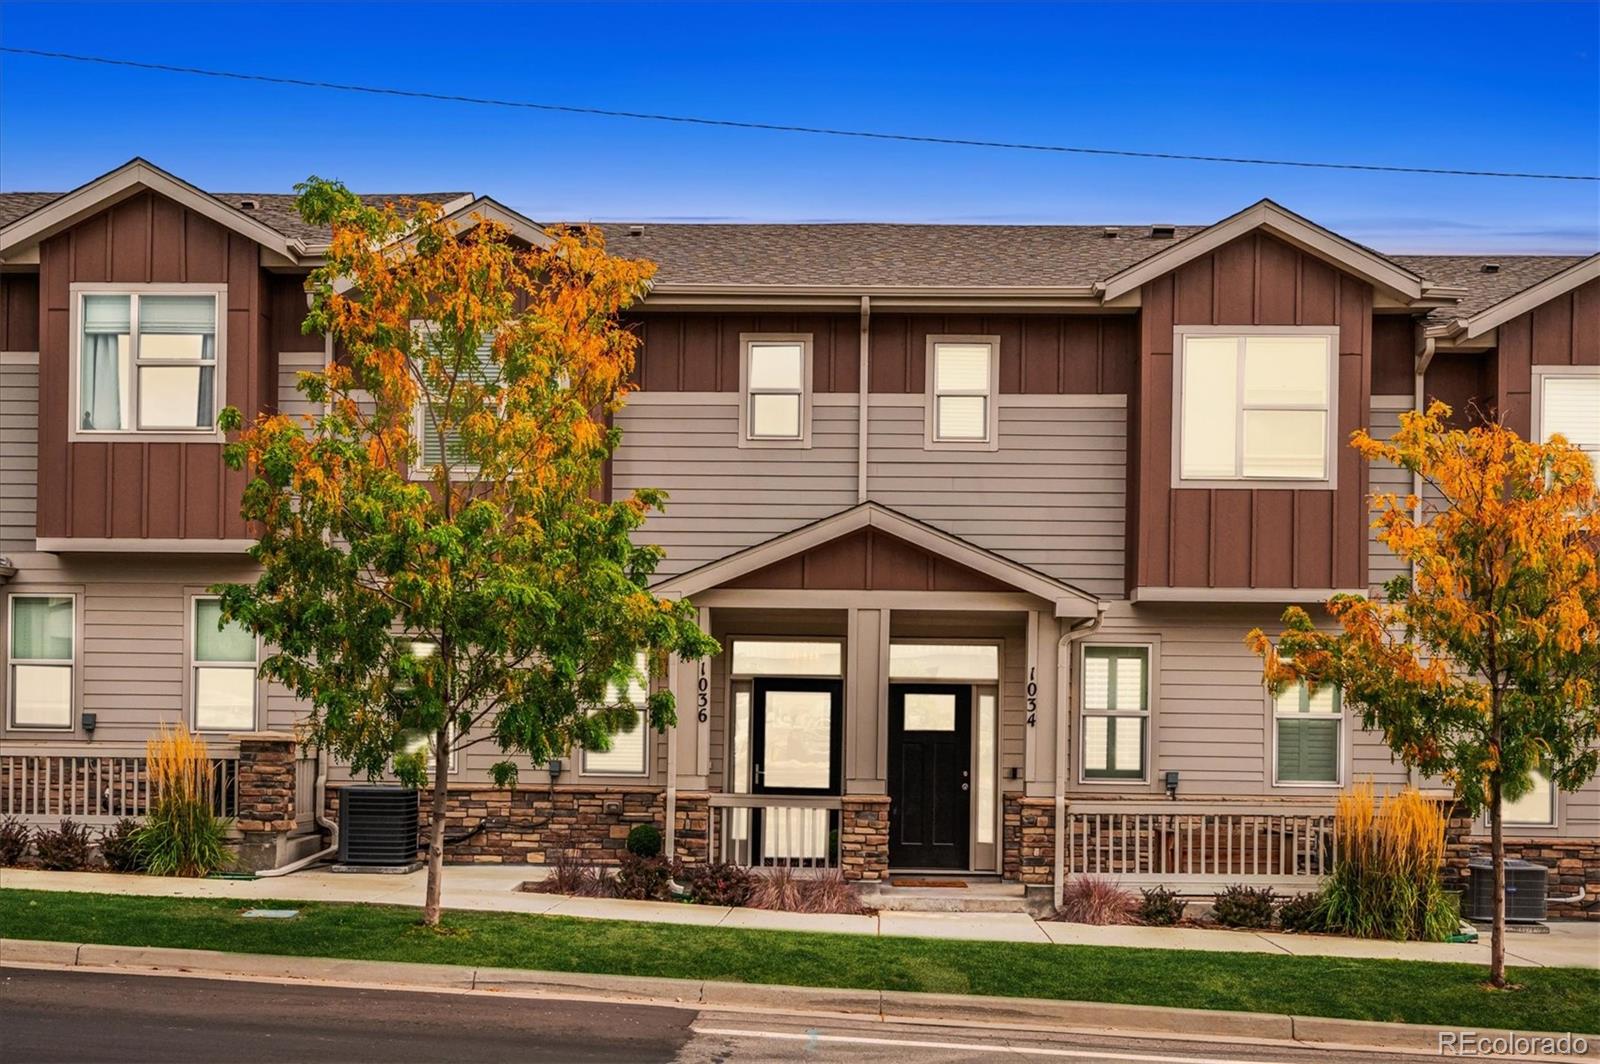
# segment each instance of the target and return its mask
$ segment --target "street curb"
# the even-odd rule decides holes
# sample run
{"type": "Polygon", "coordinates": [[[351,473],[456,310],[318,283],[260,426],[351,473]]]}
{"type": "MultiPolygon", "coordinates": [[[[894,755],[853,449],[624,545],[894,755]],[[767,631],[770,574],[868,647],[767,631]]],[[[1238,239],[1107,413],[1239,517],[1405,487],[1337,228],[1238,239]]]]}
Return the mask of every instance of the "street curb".
{"type": "MultiPolygon", "coordinates": [[[[1107,1003],[776,985],[293,956],[150,947],[116,946],[0,938],[0,965],[33,965],[220,975],[458,991],[475,990],[511,994],[575,994],[672,1006],[821,1013],[904,1022],[962,1023],[1043,1030],[1114,1031],[1122,1034],[1240,1039],[1351,1048],[1438,1053],[1440,1034],[1458,1028],[1259,1013],[1232,1012],[1107,1003]]],[[[1600,1059],[1600,1035],[1587,1037],[1586,1059],[1600,1059]]],[[[1560,1037],[1533,1032],[1515,1032],[1521,1038],[1560,1037]]],[[[1571,1060],[1575,1057],[1531,1057],[1523,1059],[1571,1060]]],[[[1512,1032],[1479,1031],[1483,1037],[1512,1032]]]]}

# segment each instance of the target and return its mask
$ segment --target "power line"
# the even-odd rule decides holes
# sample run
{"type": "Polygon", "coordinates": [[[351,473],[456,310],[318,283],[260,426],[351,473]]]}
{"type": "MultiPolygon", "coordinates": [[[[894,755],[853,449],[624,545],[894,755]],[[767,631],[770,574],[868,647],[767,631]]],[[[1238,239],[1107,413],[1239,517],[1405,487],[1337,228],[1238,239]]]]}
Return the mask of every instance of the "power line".
{"type": "Polygon", "coordinates": [[[951,146],[1112,157],[1386,173],[1563,181],[1600,181],[1600,176],[1590,175],[1419,167],[1161,152],[1001,141],[746,121],[511,100],[208,69],[16,47],[0,46],[0,52],[59,60],[258,83],[465,104],[714,127],[951,146]]]}

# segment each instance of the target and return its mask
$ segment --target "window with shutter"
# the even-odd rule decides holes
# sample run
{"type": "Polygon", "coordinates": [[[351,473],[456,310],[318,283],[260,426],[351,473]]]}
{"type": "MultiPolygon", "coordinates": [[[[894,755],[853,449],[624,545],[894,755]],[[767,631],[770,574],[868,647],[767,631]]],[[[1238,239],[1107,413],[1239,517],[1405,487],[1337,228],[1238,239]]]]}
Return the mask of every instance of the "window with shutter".
{"type": "Polygon", "coordinates": [[[1343,713],[1339,690],[1330,686],[1323,686],[1312,692],[1302,683],[1285,689],[1274,701],[1275,755],[1275,782],[1279,784],[1308,784],[1339,785],[1341,778],[1343,713]]]}
{"type": "Polygon", "coordinates": [[[1085,647],[1081,671],[1081,723],[1082,775],[1085,780],[1145,780],[1149,712],[1149,652],[1146,648],[1085,647]]]}

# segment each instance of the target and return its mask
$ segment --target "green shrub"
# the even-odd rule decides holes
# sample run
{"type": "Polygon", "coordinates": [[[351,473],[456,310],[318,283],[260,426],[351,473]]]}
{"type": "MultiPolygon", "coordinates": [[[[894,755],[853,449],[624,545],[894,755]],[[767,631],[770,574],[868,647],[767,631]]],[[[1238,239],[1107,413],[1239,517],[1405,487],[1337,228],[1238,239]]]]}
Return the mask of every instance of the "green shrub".
{"type": "Polygon", "coordinates": [[[103,833],[100,845],[101,855],[110,871],[121,873],[138,873],[144,870],[136,839],[139,824],[131,818],[124,817],[103,833]]]}
{"type": "Polygon", "coordinates": [[[1272,927],[1275,896],[1271,888],[1253,888],[1240,885],[1233,885],[1214,896],[1213,916],[1218,923],[1226,927],[1250,929],[1263,929],[1272,927]]]}
{"type": "Polygon", "coordinates": [[[1185,904],[1176,892],[1163,887],[1155,887],[1141,890],[1142,899],[1138,904],[1136,914],[1140,922],[1149,926],[1171,926],[1177,924],[1184,916],[1185,904]]]}
{"type": "Polygon", "coordinates": [[[753,886],[751,875],[744,867],[728,862],[698,864],[687,868],[680,878],[687,890],[690,901],[696,904],[720,906],[744,906],[749,900],[753,886]]]}
{"type": "Polygon", "coordinates": [[[1327,930],[1326,899],[1320,890],[1299,895],[1286,901],[1281,907],[1278,915],[1280,924],[1285,931],[1308,933],[1319,933],[1327,930]]]}
{"type": "Polygon", "coordinates": [[[631,854],[645,858],[651,858],[659,856],[662,850],[663,842],[661,832],[652,824],[639,824],[631,828],[626,839],[626,850],[631,854]]]}
{"type": "Polygon", "coordinates": [[[27,853],[32,836],[32,830],[29,825],[12,816],[8,816],[0,820],[0,867],[10,867],[18,865],[27,853]]]}
{"type": "Polygon", "coordinates": [[[659,855],[644,856],[631,852],[622,855],[618,870],[610,882],[612,895],[620,899],[639,900],[669,900],[673,870],[671,862],[659,855]]]}
{"type": "Polygon", "coordinates": [[[92,849],[91,838],[87,827],[64,818],[56,831],[40,830],[35,834],[34,843],[41,867],[47,870],[66,871],[82,870],[88,865],[92,849]]]}
{"type": "Polygon", "coordinates": [[[226,845],[229,821],[215,815],[211,807],[212,770],[204,741],[190,734],[182,723],[174,732],[164,728],[147,742],[147,763],[152,793],[156,796],[144,823],[133,834],[134,845],[146,871],[153,875],[201,877],[229,866],[233,859],[226,845]]]}

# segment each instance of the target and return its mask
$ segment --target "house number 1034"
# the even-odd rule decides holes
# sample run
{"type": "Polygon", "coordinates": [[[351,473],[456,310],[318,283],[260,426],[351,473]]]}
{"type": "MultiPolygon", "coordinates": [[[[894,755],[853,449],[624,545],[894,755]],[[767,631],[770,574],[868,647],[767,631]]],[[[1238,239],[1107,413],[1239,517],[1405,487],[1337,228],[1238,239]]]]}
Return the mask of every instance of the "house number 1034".
{"type": "Polygon", "coordinates": [[[1036,726],[1037,718],[1037,696],[1038,688],[1036,680],[1036,667],[1030,666],[1026,690],[1027,726],[1032,727],[1036,726]]]}

